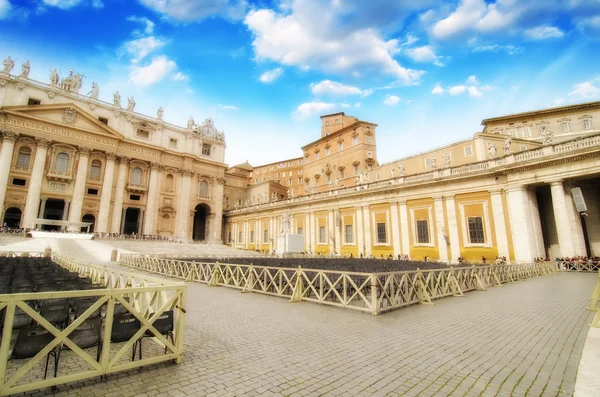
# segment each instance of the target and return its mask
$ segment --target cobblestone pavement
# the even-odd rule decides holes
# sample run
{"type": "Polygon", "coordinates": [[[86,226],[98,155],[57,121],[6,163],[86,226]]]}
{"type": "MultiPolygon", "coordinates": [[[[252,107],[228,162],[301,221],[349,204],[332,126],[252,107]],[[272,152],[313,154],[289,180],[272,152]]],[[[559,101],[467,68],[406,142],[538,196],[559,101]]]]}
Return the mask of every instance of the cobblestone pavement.
{"type": "MultiPolygon", "coordinates": [[[[563,273],[521,281],[485,291],[471,292],[462,298],[449,298],[437,301],[435,306],[414,306],[376,317],[366,314],[308,303],[289,303],[284,299],[193,283],[189,284],[184,364],[163,364],[109,376],[106,381],[93,380],[59,387],[57,395],[104,396],[202,396],[206,395],[251,396],[291,395],[390,396],[507,396],[572,395],[578,364],[592,314],[584,310],[597,277],[595,274],[563,273]]],[[[43,390],[32,395],[50,394],[50,390],[43,390]]]]}

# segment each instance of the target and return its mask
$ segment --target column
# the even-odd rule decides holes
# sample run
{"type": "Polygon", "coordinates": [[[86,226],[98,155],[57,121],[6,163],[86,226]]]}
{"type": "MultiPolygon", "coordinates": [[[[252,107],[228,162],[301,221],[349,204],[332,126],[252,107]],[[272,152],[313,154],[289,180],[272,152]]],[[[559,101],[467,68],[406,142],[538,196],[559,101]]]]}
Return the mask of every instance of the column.
{"type": "Polygon", "coordinates": [[[110,206],[114,176],[114,170],[115,166],[116,154],[112,153],[107,153],[106,158],[106,162],[104,174],[100,204],[97,222],[97,231],[103,233],[108,232],[108,226],[110,206]]]}
{"type": "Polygon", "coordinates": [[[356,210],[356,233],[357,239],[358,255],[360,258],[361,254],[365,257],[365,250],[366,252],[364,240],[363,216],[362,207],[358,207],[356,210]]]}
{"type": "Polygon", "coordinates": [[[70,199],[66,199],[65,201],[64,199],[63,213],[61,221],[67,221],[70,207],[71,201],[70,199]]]}
{"type": "Polygon", "coordinates": [[[369,206],[364,206],[363,209],[364,238],[365,254],[366,257],[372,255],[372,247],[371,230],[371,226],[370,211],[369,206]]]}
{"type": "Polygon", "coordinates": [[[575,255],[580,256],[587,256],[587,253],[585,243],[585,238],[583,232],[583,228],[581,222],[581,217],[574,204],[572,196],[568,190],[565,195],[569,216],[571,227],[572,234],[574,239],[574,243],[575,255]]]}
{"type": "Polygon", "coordinates": [[[448,244],[446,240],[445,229],[443,202],[442,198],[443,197],[439,196],[434,198],[434,209],[435,213],[436,229],[438,249],[439,256],[440,260],[444,262],[448,262],[448,244]]]}
{"type": "Polygon", "coordinates": [[[460,247],[458,231],[458,222],[456,214],[456,206],[454,196],[446,196],[446,209],[448,220],[448,228],[447,233],[449,237],[450,243],[450,253],[451,263],[457,263],[460,256],[460,247]]]}
{"type": "MultiPolygon", "coordinates": [[[[91,149],[86,147],[79,147],[79,156],[75,182],[72,201],[69,213],[69,222],[81,222],[86,181],[88,168],[89,156],[91,149]]],[[[73,231],[78,231],[82,229],[79,226],[69,225],[66,230],[73,231]]]]}
{"type": "Polygon", "coordinates": [[[244,231],[243,235],[244,247],[246,249],[248,249],[249,237],[249,223],[247,219],[245,222],[244,220],[244,231]]]}
{"type": "Polygon", "coordinates": [[[271,252],[275,249],[274,245],[273,236],[273,228],[274,228],[273,224],[274,220],[273,217],[270,217],[269,220],[268,228],[269,232],[268,231],[269,240],[268,245],[269,243],[269,251],[271,252]]]}
{"type": "Polygon", "coordinates": [[[330,210],[328,214],[328,220],[327,237],[329,248],[329,250],[330,254],[334,254],[337,247],[338,242],[336,241],[335,240],[335,215],[334,210],[330,210]]]}
{"type": "Polygon", "coordinates": [[[38,218],[44,218],[45,208],[47,200],[47,198],[42,198],[41,201],[40,207],[38,215],[38,218]]]}
{"type": "Polygon", "coordinates": [[[311,252],[314,254],[316,253],[316,244],[317,238],[315,220],[315,216],[314,212],[311,212],[310,215],[311,244],[310,247],[311,252]]]}
{"type": "Polygon", "coordinates": [[[396,202],[391,204],[391,212],[390,210],[391,220],[392,242],[394,259],[398,258],[401,253],[400,231],[399,218],[399,214],[398,209],[399,203],[396,202]]]}
{"type": "Polygon", "coordinates": [[[148,188],[145,214],[143,228],[143,234],[150,235],[156,234],[156,228],[155,221],[158,210],[159,188],[159,182],[160,168],[159,164],[153,162],[151,165],[151,169],[148,188]]]}
{"type": "Polygon", "coordinates": [[[538,202],[535,188],[530,188],[528,191],[530,210],[533,230],[533,234],[534,250],[535,257],[545,257],[545,247],[541,222],[538,202]]]}
{"type": "Polygon", "coordinates": [[[342,222],[341,219],[341,214],[339,210],[335,210],[334,213],[334,220],[335,240],[336,244],[335,245],[335,250],[340,256],[342,255],[341,251],[342,247],[341,224],[342,222]]]}
{"type": "Polygon", "coordinates": [[[38,211],[38,207],[40,203],[40,196],[41,188],[44,177],[44,172],[48,147],[50,146],[50,141],[46,139],[40,138],[36,140],[37,146],[33,165],[31,174],[22,223],[22,228],[32,228],[34,220],[38,211]]]}
{"type": "Polygon", "coordinates": [[[512,234],[512,240],[514,245],[515,257],[516,262],[531,262],[536,255],[535,242],[533,238],[533,226],[531,220],[528,192],[526,186],[517,186],[508,189],[508,196],[509,216],[512,234]]]}
{"type": "Polygon", "coordinates": [[[508,241],[506,230],[505,215],[503,205],[502,194],[500,190],[490,191],[492,209],[495,231],[496,241],[498,250],[498,254],[500,257],[504,256],[508,259],[510,259],[508,241]]]}
{"type": "MultiPolygon", "coordinates": [[[[217,243],[222,243],[222,238],[221,233],[222,233],[223,199],[224,187],[225,179],[221,177],[216,179],[215,189],[214,187],[213,192],[214,212],[215,216],[211,226],[212,229],[210,241],[217,243]]],[[[255,233],[255,242],[259,241],[258,240],[258,229],[255,233]]]]}
{"type": "Polygon", "coordinates": [[[571,257],[575,255],[574,241],[571,228],[571,224],[567,207],[567,201],[562,181],[556,181],[551,183],[551,192],[553,208],[559,244],[560,257],[571,257]]]}
{"type": "Polygon", "coordinates": [[[409,220],[407,206],[406,201],[399,201],[399,208],[401,235],[402,254],[410,256],[410,249],[409,228],[409,220]]]}
{"type": "Polygon", "coordinates": [[[15,143],[19,135],[11,132],[4,132],[2,146],[0,152],[0,216],[3,220],[4,212],[4,204],[8,182],[9,175],[12,161],[15,143]]]}
{"type": "Polygon", "coordinates": [[[123,203],[127,178],[127,168],[130,159],[127,157],[119,156],[118,159],[119,164],[115,192],[110,230],[111,233],[123,233],[123,225],[125,214],[123,210],[123,203]]]}
{"type": "Polygon", "coordinates": [[[311,226],[310,217],[310,213],[306,211],[304,219],[304,249],[307,253],[311,251],[311,231],[310,224],[311,226]]]}
{"type": "MultiPolygon", "coordinates": [[[[179,204],[177,214],[177,220],[178,218],[176,234],[182,237],[189,238],[188,234],[190,214],[189,216],[190,197],[191,181],[193,174],[192,170],[184,169],[182,172],[181,188],[179,196],[179,204]]],[[[235,241],[237,240],[237,236],[235,234],[231,237],[235,241]]]]}
{"type": "MultiPolygon", "coordinates": [[[[121,220],[120,221],[118,228],[118,230],[114,233],[118,233],[122,234],[124,233],[124,229],[125,221],[126,220],[125,216],[127,209],[127,207],[123,207],[120,212],[121,212],[119,216],[119,217],[116,218],[121,220]]],[[[113,208],[113,212],[115,211],[113,208]]],[[[115,219],[114,217],[113,220],[115,219]]]]}

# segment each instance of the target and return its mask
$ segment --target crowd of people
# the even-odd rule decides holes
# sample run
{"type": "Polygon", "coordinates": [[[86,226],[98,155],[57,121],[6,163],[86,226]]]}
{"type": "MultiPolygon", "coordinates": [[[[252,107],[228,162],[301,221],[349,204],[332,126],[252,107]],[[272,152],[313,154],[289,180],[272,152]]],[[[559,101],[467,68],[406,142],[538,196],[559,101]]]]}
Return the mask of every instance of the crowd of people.
{"type": "Polygon", "coordinates": [[[101,233],[97,232],[93,234],[95,238],[106,239],[122,239],[131,240],[154,241],[175,242],[179,242],[179,239],[177,239],[172,236],[153,235],[141,234],[131,233],[133,234],[111,233],[101,233]]]}

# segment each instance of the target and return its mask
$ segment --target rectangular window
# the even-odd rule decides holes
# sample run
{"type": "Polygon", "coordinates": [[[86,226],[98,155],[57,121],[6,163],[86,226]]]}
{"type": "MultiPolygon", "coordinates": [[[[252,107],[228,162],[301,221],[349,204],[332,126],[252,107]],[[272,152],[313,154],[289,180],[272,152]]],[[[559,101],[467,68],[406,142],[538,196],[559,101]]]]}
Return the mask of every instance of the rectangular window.
{"type": "Polygon", "coordinates": [[[139,201],[141,200],[141,196],[139,195],[130,195],[130,200],[135,201],[139,201]]]}
{"type": "Polygon", "coordinates": [[[250,243],[254,243],[254,232],[252,229],[250,232],[250,243]]]}
{"type": "Polygon", "coordinates": [[[376,175],[376,181],[379,181],[381,179],[381,175],[380,172],[377,172],[376,175]]]}
{"type": "Polygon", "coordinates": [[[330,147],[327,147],[326,150],[326,156],[329,156],[330,154],[330,147]]]}
{"type": "Polygon", "coordinates": [[[345,171],[341,170],[339,172],[340,179],[344,179],[345,175],[344,177],[344,172],[345,171]]]}
{"type": "Polygon", "coordinates": [[[430,244],[429,235],[428,221],[426,220],[418,220],[416,221],[417,231],[417,243],[420,244],[430,244]]]}
{"type": "Polygon", "coordinates": [[[590,118],[585,118],[587,119],[582,119],[581,123],[582,125],[582,129],[587,130],[592,129],[593,127],[592,123],[592,119],[590,118]]]}
{"type": "Polygon", "coordinates": [[[359,143],[358,138],[359,137],[353,137],[353,145],[357,145],[359,143]]]}
{"type": "Polygon", "coordinates": [[[299,235],[303,235],[303,227],[298,227],[297,230],[297,234],[299,235]]]}
{"type": "Polygon", "coordinates": [[[211,154],[211,145],[206,143],[203,143],[202,148],[202,154],[208,156],[212,155],[211,154]]]}
{"type": "Polygon", "coordinates": [[[96,189],[88,188],[87,190],[87,194],[90,195],[98,195],[98,189],[96,189]]]}
{"type": "Polygon", "coordinates": [[[320,152],[317,152],[315,155],[315,159],[318,160],[320,159],[320,152]]]}
{"type": "Polygon", "coordinates": [[[426,158],[425,161],[425,166],[426,168],[430,168],[432,164],[432,158],[426,158]]]}
{"type": "Polygon", "coordinates": [[[302,184],[302,178],[300,177],[299,176],[297,184],[300,185],[302,184]]]}
{"type": "Polygon", "coordinates": [[[21,151],[18,154],[16,168],[21,169],[25,169],[25,170],[29,168],[30,159],[31,155],[29,152],[21,151]]]}
{"type": "Polygon", "coordinates": [[[524,151],[528,149],[527,148],[525,145],[520,145],[520,151],[524,151]]]}
{"type": "Polygon", "coordinates": [[[177,139],[171,138],[169,140],[169,147],[171,147],[176,148],[177,146],[177,139]]]}
{"type": "Polygon", "coordinates": [[[378,223],[376,224],[377,228],[377,241],[379,244],[383,244],[387,243],[386,227],[386,223],[378,223]]]}
{"type": "Polygon", "coordinates": [[[242,234],[241,230],[238,234],[238,243],[241,243],[242,241],[242,234]]]}
{"type": "Polygon", "coordinates": [[[321,244],[325,244],[327,243],[326,234],[326,230],[325,226],[319,226],[319,243],[321,244]]]}
{"type": "Polygon", "coordinates": [[[372,137],[369,135],[367,135],[367,143],[372,143],[372,137]]]}
{"type": "Polygon", "coordinates": [[[338,150],[341,151],[345,148],[344,147],[343,142],[340,142],[338,146],[338,150]]]}
{"type": "Polygon", "coordinates": [[[39,105],[41,104],[41,100],[33,98],[29,98],[28,101],[27,105],[39,105]]]}
{"type": "Polygon", "coordinates": [[[522,127],[521,130],[523,139],[524,138],[530,138],[531,136],[531,128],[529,127],[522,127]]]}
{"type": "Polygon", "coordinates": [[[354,166],[354,175],[357,176],[359,175],[359,168],[358,166],[354,166]]]}
{"type": "Polygon", "coordinates": [[[263,243],[266,244],[269,242],[268,229],[264,229],[266,230],[263,230],[263,243]]]}
{"type": "Polygon", "coordinates": [[[136,132],[136,136],[140,138],[147,139],[149,139],[149,136],[150,134],[148,130],[140,129],[139,128],[136,132]]]}
{"type": "Polygon", "coordinates": [[[293,182],[292,184],[292,179],[290,179],[292,178],[288,179],[288,186],[292,186],[293,182]]]}
{"type": "Polygon", "coordinates": [[[12,185],[19,186],[25,186],[26,184],[26,180],[24,179],[17,178],[13,178],[12,183],[12,185]]]}
{"type": "Polygon", "coordinates": [[[464,149],[464,153],[465,157],[469,157],[473,155],[472,151],[472,147],[470,146],[465,146],[464,149]]]}
{"type": "Polygon", "coordinates": [[[566,133],[570,131],[571,131],[570,124],[570,122],[569,121],[565,121],[560,123],[560,128],[562,133],[566,133]]]}
{"type": "Polygon", "coordinates": [[[483,221],[481,217],[468,217],[468,223],[469,239],[471,244],[485,244],[485,237],[483,227],[483,221]]]}
{"type": "Polygon", "coordinates": [[[353,226],[352,224],[348,224],[344,226],[345,243],[348,244],[353,244],[353,226]]]}
{"type": "Polygon", "coordinates": [[[108,125],[109,121],[108,118],[100,117],[98,117],[98,120],[102,123],[106,125],[108,125]]]}

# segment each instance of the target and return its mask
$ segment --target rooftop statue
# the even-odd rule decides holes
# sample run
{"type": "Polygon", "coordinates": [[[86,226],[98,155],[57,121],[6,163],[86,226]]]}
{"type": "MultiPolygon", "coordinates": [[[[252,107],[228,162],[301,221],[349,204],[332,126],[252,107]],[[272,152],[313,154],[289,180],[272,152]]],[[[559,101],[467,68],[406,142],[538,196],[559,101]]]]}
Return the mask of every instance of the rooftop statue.
{"type": "Polygon", "coordinates": [[[193,130],[195,125],[195,122],[193,116],[190,116],[187,122],[187,129],[189,130],[193,130]]]}
{"type": "Polygon", "coordinates": [[[162,106],[157,110],[157,119],[159,120],[163,120],[163,118],[164,110],[162,106]]]}
{"type": "Polygon", "coordinates": [[[507,155],[512,153],[512,138],[509,136],[504,140],[503,147],[504,154],[507,155]]]}
{"type": "Polygon", "coordinates": [[[28,76],[30,72],[30,63],[31,62],[27,61],[26,62],[22,64],[22,70],[20,76],[21,77],[28,78],[28,76]]]}
{"type": "Polygon", "coordinates": [[[99,87],[97,83],[93,82],[92,84],[91,91],[87,94],[93,99],[97,99],[99,94],[99,87]]]}
{"type": "Polygon", "coordinates": [[[50,84],[55,86],[58,85],[59,81],[59,74],[57,70],[56,69],[52,69],[51,71],[50,69],[50,84]]]}
{"type": "Polygon", "coordinates": [[[10,73],[10,72],[14,67],[15,64],[14,59],[13,61],[9,55],[3,62],[3,67],[4,65],[3,72],[6,73],[10,73]]]}
{"type": "Polygon", "coordinates": [[[136,103],[133,97],[132,95],[132,97],[128,97],[128,101],[127,110],[128,112],[132,112],[134,110],[136,103]]]}
{"type": "Polygon", "coordinates": [[[117,90],[113,96],[113,100],[114,106],[121,108],[121,97],[118,91],[117,90]]]}

